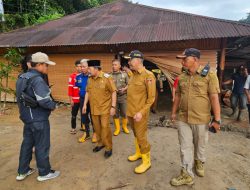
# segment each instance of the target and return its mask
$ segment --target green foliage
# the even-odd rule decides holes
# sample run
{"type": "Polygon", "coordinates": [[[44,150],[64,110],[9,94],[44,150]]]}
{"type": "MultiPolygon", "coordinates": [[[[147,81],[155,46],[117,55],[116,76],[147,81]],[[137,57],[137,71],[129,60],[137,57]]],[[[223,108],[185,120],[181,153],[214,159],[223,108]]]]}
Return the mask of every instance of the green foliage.
{"type": "Polygon", "coordinates": [[[8,79],[12,77],[9,76],[13,73],[12,72],[19,69],[20,64],[22,57],[21,53],[25,52],[24,51],[23,49],[17,48],[8,48],[6,52],[3,57],[4,57],[6,61],[4,62],[0,62],[0,92],[9,93],[13,93],[14,91],[13,89],[9,88],[8,83],[8,79]],[[4,80],[6,81],[4,85],[3,83],[3,79],[4,80]]]}
{"type": "MultiPolygon", "coordinates": [[[[43,23],[52,20],[60,18],[63,16],[87,9],[99,6],[103,4],[111,2],[115,0],[4,0],[5,16],[4,14],[5,22],[0,23],[0,32],[7,32],[19,28],[43,23]]],[[[1,19],[1,14],[0,17],[1,19]]]]}
{"type": "Polygon", "coordinates": [[[241,19],[240,22],[245,23],[246,23],[250,24],[250,13],[248,13],[248,15],[246,19],[241,19]]]}
{"type": "Polygon", "coordinates": [[[40,24],[46,22],[50,20],[54,20],[62,17],[63,15],[64,14],[54,13],[56,14],[44,15],[40,17],[36,20],[35,24],[40,24]]]}

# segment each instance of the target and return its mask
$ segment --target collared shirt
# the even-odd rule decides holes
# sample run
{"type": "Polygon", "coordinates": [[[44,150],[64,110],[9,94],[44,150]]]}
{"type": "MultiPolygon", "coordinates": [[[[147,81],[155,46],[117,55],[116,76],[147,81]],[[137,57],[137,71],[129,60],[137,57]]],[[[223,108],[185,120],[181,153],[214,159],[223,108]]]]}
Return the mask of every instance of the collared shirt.
{"type": "Polygon", "coordinates": [[[69,77],[68,86],[68,94],[71,98],[72,97],[73,102],[75,103],[79,103],[80,101],[79,92],[79,88],[75,85],[76,81],[76,77],[80,74],[76,73],[72,73],[69,77]]]}
{"type": "Polygon", "coordinates": [[[120,71],[118,72],[112,72],[111,74],[114,82],[118,91],[117,94],[119,95],[117,96],[126,94],[126,92],[122,93],[119,90],[127,86],[128,84],[128,77],[127,73],[120,71]]]}
{"type": "Polygon", "coordinates": [[[109,114],[112,104],[112,93],[116,91],[116,89],[115,85],[111,76],[105,73],[101,72],[100,72],[99,76],[95,77],[91,77],[89,78],[86,90],[88,93],[89,100],[90,104],[91,112],[92,115],[100,115],[109,114]]]}
{"type": "Polygon", "coordinates": [[[209,96],[211,94],[216,94],[220,93],[219,84],[217,76],[215,72],[210,71],[206,77],[202,77],[200,74],[203,68],[201,66],[193,76],[187,73],[182,73],[179,77],[179,82],[176,91],[177,94],[180,94],[181,100],[180,98],[179,113],[179,120],[191,124],[208,124],[211,118],[211,104],[209,96]]]}
{"type": "Polygon", "coordinates": [[[78,87],[79,87],[80,91],[79,90],[79,95],[82,99],[84,97],[86,93],[86,89],[87,83],[89,76],[82,73],[83,74],[81,74],[77,76],[76,77],[76,81],[75,86],[78,87]]]}
{"type": "Polygon", "coordinates": [[[136,113],[141,112],[144,116],[148,114],[150,109],[150,107],[153,103],[155,99],[156,87],[156,81],[153,73],[149,71],[144,68],[143,68],[136,72],[133,72],[133,74],[130,79],[128,84],[127,97],[127,115],[133,118],[136,113]]]}

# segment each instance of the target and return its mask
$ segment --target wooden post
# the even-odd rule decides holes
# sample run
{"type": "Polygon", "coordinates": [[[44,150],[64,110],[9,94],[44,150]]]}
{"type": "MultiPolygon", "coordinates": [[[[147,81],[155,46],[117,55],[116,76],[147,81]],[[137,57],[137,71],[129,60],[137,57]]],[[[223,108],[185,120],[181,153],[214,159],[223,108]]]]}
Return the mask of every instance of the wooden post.
{"type": "Polygon", "coordinates": [[[224,38],[221,41],[221,49],[220,62],[219,66],[220,70],[219,77],[220,89],[222,89],[222,85],[224,73],[225,65],[226,52],[227,40],[228,39],[224,38]]]}

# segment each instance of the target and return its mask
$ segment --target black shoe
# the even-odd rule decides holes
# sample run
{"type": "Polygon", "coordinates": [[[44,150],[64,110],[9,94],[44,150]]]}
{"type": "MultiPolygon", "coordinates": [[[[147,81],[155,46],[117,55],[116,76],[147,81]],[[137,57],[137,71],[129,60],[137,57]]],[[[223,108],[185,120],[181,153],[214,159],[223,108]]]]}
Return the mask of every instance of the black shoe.
{"type": "Polygon", "coordinates": [[[98,152],[104,148],[106,146],[96,146],[93,150],[93,152],[98,152]]]}
{"type": "Polygon", "coordinates": [[[108,157],[112,156],[112,150],[108,151],[105,151],[104,156],[106,158],[110,158],[108,157]]]}

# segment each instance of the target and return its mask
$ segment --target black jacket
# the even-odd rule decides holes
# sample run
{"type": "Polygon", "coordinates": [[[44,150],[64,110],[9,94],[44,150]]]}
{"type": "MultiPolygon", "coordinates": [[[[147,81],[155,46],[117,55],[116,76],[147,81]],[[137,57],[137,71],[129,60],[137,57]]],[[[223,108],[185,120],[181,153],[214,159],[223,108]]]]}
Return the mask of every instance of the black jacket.
{"type": "Polygon", "coordinates": [[[37,108],[32,108],[24,106],[22,102],[19,101],[19,98],[17,98],[17,101],[19,109],[20,115],[20,119],[25,123],[29,123],[43,121],[48,120],[52,110],[54,110],[56,106],[56,103],[52,100],[50,96],[51,92],[48,85],[46,83],[42,77],[42,74],[37,71],[33,69],[30,69],[29,71],[25,73],[20,76],[19,77],[16,83],[16,91],[17,97],[21,94],[22,88],[24,81],[23,77],[28,78],[30,78],[36,75],[38,76],[33,78],[32,78],[28,87],[26,91],[27,94],[37,100],[38,104],[37,108]]]}

